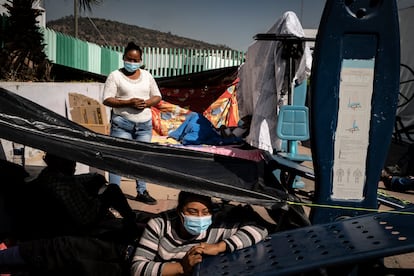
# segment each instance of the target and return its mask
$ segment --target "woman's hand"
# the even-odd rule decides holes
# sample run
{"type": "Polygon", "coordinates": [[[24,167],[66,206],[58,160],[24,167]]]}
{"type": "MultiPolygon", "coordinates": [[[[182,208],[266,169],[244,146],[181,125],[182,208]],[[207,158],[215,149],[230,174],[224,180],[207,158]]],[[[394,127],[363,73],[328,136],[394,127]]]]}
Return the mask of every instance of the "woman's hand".
{"type": "Polygon", "coordinates": [[[226,245],[224,241],[220,241],[220,242],[213,244],[204,243],[200,243],[200,245],[194,246],[188,251],[181,261],[181,265],[183,269],[183,274],[186,275],[191,275],[193,271],[194,266],[202,261],[202,254],[211,255],[216,255],[226,250],[226,245]]]}
{"type": "Polygon", "coordinates": [[[147,107],[147,105],[145,101],[145,100],[138,98],[133,98],[131,99],[130,100],[130,105],[135,108],[138,109],[143,109],[147,107]]]}
{"type": "Polygon", "coordinates": [[[202,259],[203,247],[200,245],[196,245],[198,246],[193,246],[186,254],[181,261],[181,264],[183,268],[184,274],[185,275],[191,275],[193,270],[194,266],[202,261],[202,259]]]}
{"type": "Polygon", "coordinates": [[[226,249],[226,244],[224,241],[220,241],[220,242],[213,244],[205,243],[201,243],[200,246],[202,249],[202,253],[208,255],[216,255],[225,251],[226,249]]]}

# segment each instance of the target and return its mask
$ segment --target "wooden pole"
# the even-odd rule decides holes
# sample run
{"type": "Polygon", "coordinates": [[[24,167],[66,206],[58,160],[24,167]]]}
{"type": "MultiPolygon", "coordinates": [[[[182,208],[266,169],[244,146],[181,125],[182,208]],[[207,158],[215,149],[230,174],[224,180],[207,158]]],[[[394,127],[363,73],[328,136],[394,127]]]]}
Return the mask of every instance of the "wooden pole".
{"type": "Polygon", "coordinates": [[[79,12],[78,4],[78,0],[74,0],[74,34],[75,38],[78,38],[78,10],[79,12]]]}

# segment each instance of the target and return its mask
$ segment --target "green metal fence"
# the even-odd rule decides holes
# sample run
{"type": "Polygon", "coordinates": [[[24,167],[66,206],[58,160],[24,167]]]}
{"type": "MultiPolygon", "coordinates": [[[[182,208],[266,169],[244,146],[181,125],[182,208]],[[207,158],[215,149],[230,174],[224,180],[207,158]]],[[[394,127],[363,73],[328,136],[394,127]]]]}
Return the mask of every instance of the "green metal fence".
{"type": "MultiPolygon", "coordinates": [[[[239,51],[229,50],[216,50],[214,49],[208,50],[186,49],[143,47],[143,63],[146,69],[156,77],[162,77],[173,76],[232,66],[238,66],[244,61],[244,53],[239,51]]],[[[83,41],[46,28],[41,30],[43,30],[46,47],[45,52],[48,58],[55,63],[98,74],[107,75],[112,71],[122,67],[123,65],[122,56],[124,47],[107,47],[83,41]]]]}
{"type": "MultiPolygon", "coordinates": [[[[112,71],[122,67],[123,65],[122,56],[124,47],[107,47],[84,41],[47,28],[41,28],[44,35],[45,53],[49,59],[54,63],[106,76],[112,71]]],[[[143,47],[143,63],[148,71],[155,77],[166,77],[198,72],[232,66],[237,66],[243,63],[244,59],[244,52],[232,50],[219,50],[213,49],[207,50],[187,49],[143,47]]],[[[0,31],[7,29],[7,16],[0,14],[0,31]]],[[[0,49],[3,45],[3,41],[0,41],[0,49]]]]}

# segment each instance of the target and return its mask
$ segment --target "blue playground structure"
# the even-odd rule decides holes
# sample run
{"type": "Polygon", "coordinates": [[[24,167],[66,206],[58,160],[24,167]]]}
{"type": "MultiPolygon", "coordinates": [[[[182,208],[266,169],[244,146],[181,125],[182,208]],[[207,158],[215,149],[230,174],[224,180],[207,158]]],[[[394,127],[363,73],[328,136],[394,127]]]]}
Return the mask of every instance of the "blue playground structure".
{"type": "MultiPolygon", "coordinates": [[[[289,175],[287,186],[291,185],[296,175],[315,180],[315,192],[310,217],[312,225],[271,235],[268,240],[251,248],[236,253],[207,258],[200,265],[196,275],[309,275],[362,275],[367,273],[381,275],[389,273],[380,263],[382,257],[410,252],[414,250],[412,231],[414,223],[407,215],[413,211],[412,207],[402,206],[397,211],[384,214],[377,213],[378,203],[377,192],[380,173],[385,161],[393,130],[399,89],[400,45],[398,15],[396,1],[347,1],[327,0],[316,39],[310,83],[310,136],[313,170],[297,162],[295,149],[287,148],[288,154],[268,154],[267,161],[276,170],[281,170],[289,175]],[[358,99],[358,108],[349,105],[350,99],[358,99]],[[358,131],[346,131],[349,126],[357,127],[358,131]]],[[[288,134],[280,137],[293,143],[297,140],[306,139],[306,107],[296,107],[294,103],[281,110],[283,124],[278,132],[288,134]]],[[[280,40],[275,34],[261,34],[254,38],[265,40],[280,40]]],[[[303,43],[299,37],[297,43],[303,43]]]]}

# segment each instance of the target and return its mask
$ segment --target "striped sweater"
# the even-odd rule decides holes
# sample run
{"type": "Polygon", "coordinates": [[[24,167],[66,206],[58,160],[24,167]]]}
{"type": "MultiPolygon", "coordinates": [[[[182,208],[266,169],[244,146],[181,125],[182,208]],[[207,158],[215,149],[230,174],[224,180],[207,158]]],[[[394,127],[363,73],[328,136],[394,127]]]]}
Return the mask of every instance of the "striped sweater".
{"type": "Polygon", "coordinates": [[[263,240],[268,234],[267,230],[259,226],[246,224],[218,222],[213,224],[208,230],[191,240],[187,240],[180,238],[176,231],[180,219],[176,212],[169,212],[150,220],[141,238],[132,261],[132,275],[136,276],[141,275],[162,275],[163,265],[167,262],[179,262],[190,248],[203,242],[212,244],[223,240],[227,246],[227,250],[230,252],[253,245],[263,240]]]}

